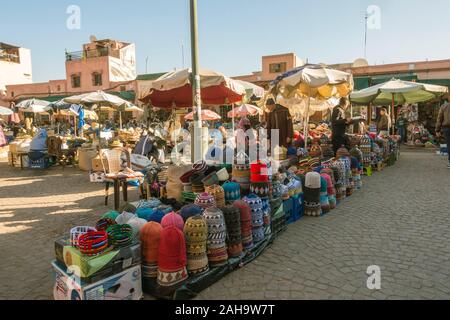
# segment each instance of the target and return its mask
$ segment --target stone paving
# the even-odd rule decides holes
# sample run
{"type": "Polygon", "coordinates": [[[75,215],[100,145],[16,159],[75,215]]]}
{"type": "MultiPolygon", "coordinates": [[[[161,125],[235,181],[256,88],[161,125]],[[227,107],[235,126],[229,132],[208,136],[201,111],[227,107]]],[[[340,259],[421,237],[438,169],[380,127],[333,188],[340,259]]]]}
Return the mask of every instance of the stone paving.
{"type": "MultiPolygon", "coordinates": [[[[450,170],[446,169],[445,159],[428,152],[409,151],[404,153],[397,165],[364,180],[364,189],[345,201],[334,211],[322,218],[305,218],[290,226],[261,257],[247,266],[229,275],[201,293],[197,299],[450,299],[450,170]],[[381,269],[381,290],[367,290],[367,266],[378,265],[381,269]]],[[[53,282],[50,261],[54,258],[53,241],[57,236],[64,234],[74,225],[92,225],[106,209],[103,205],[103,190],[100,185],[90,184],[86,174],[73,168],[53,168],[45,173],[9,168],[6,163],[0,163],[0,295],[0,299],[51,299],[53,282]]],[[[137,197],[137,192],[131,192],[130,198],[137,197]]]]}

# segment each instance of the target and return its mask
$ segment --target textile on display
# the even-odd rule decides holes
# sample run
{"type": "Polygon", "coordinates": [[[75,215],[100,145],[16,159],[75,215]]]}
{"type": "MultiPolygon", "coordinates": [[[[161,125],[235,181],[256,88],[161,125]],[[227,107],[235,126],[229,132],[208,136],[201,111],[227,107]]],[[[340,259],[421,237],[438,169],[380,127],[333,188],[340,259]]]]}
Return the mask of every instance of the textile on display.
{"type": "Polygon", "coordinates": [[[252,230],[252,213],[249,204],[242,200],[238,200],[233,203],[233,206],[240,210],[241,228],[241,234],[242,242],[244,250],[249,250],[254,247],[253,237],[252,230]]]}
{"type": "Polygon", "coordinates": [[[181,208],[180,214],[185,222],[190,218],[195,216],[202,215],[203,210],[200,206],[193,204],[189,204],[181,208]]]}
{"type": "Polygon", "coordinates": [[[160,239],[161,233],[163,229],[159,223],[153,222],[148,222],[141,230],[140,235],[141,249],[142,253],[143,275],[144,277],[153,278],[157,279],[158,271],[158,260],[160,239]]]}
{"type": "Polygon", "coordinates": [[[216,204],[218,207],[222,207],[225,206],[225,193],[223,188],[219,185],[215,184],[216,185],[212,185],[205,188],[205,192],[209,194],[214,197],[216,204]]]}
{"type": "Polygon", "coordinates": [[[264,240],[265,236],[264,229],[263,206],[261,198],[253,194],[252,194],[242,199],[250,206],[252,217],[252,227],[253,241],[255,244],[260,242],[264,240]]]}
{"type": "Polygon", "coordinates": [[[216,203],[214,197],[208,193],[200,193],[202,194],[198,194],[195,201],[195,204],[200,207],[204,210],[216,206],[216,203]]]}
{"type": "Polygon", "coordinates": [[[322,212],[324,214],[329,213],[331,209],[330,203],[328,195],[328,183],[325,177],[321,176],[321,183],[320,200],[322,212]]]}
{"type": "Polygon", "coordinates": [[[238,183],[234,182],[227,182],[225,183],[224,183],[222,187],[223,187],[225,194],[225,198],[226,204],[231,204],[235,201],[240,199],[241,197],[240,190],[240,186],[238,183]]]}
{"type": "Polygon", "coordinates": [[[184,230],[184,221],[181,215],[178,214],[174,212],[173,212],[166,214],[163,218],[161,222],[162,227],[164,228],[171,227],[175,227],[182,231],[184,230]]]}
{"type": "Polygon", "coordinates": [[[227,233],[227,243],[229,258],[240,257],[243,251],[241,231],[241,223],[240,210],[232,205],[228,205],[220,208],[224,215],[226,225],[227,233]]]}

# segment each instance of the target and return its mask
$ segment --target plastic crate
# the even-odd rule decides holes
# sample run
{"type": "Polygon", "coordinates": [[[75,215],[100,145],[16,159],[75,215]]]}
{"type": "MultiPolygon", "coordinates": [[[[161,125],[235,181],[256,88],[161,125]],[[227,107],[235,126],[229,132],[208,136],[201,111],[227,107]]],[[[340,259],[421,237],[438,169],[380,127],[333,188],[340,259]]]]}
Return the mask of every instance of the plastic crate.
{"type": "Polygon", "coordinates": [[[294,222],[299,221],[297,220],[301,219],[304,215],[303,196],[304,195],[298,194],[292,197],[293,203],[293,216],[294,222]]]}
{"type": "Polygon", "coordinates": [[[287,199],[289,200],[283,200],[283,207],[285,219],[287,224],[291,224],[291,223],[295,222],[294,217],[294,211],[293,213],[294,207],[294,203],[292,198],[287,199]]]}
{"type": "Polygon", "coordinates": [[[48,154],[41,152],[31,152],[28,154],[29,162],[29,168],[32,169],[45,169],[50,167],[50,160],[48,154]]]}

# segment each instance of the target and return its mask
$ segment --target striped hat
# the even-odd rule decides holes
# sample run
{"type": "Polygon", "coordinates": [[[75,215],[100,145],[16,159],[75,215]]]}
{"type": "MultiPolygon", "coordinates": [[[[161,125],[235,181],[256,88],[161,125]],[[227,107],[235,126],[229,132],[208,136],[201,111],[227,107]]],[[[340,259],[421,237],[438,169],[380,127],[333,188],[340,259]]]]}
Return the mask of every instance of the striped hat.
{"type": "Polygon", "coordinates": [[[203,209],[206,209],[217,206],[216,205],[216,203],[214,197],[208,193],[200,193],[202,194],[198,194],[196,200],[195,199],[195,204],[203,209]]]}
{"type": "Polygon", "coordinates": [[[215,267],[222,266],[226,264],[228,260],[227,246],[226,245],[227,231],[224,216],[221,210],[214,208],[209,208],[204,211],[203,215],[205,219],[208,227],[207,253],[209,261],[211,267],[215,267]]]}
{"type": "Polygon", "coordinates": [[[201,274],[209,270],[208,258],[206,253],[207,251],[207,246],[206,246],[208,235],[208,229],[207,224],[205,220],[202,216],[196,216],[188,219],[185,225],[184,230],[185,237],[186,241],[187,251],[187,268],[189,273],[193,275],[201,274]]]}

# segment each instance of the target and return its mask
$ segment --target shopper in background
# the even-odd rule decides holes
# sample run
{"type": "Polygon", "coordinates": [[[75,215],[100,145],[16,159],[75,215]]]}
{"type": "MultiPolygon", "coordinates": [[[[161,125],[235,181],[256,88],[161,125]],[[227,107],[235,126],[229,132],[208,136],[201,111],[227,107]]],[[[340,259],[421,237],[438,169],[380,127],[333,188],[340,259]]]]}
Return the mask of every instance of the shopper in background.
{"type": "Polygon", "coordinates": [[[391,125],[391,121],[389,116],[387,112],[387,108],[385,107],[383,107],[380,112],[380,118],[378,122],[377,128],[379,135],[384,136],[389,136],[389,130],[391,125]]]}
{"type": "Polygon", "coordinates": [[[436,133],[438,137],[444,136],[443,137],[445,138],[447,146],[448,155],[449,163],[447,167],[448,168],[450,169],[450,105],[448,102],[441,106],[438,117],[436,127],[436,133]]]}
{"type": "Polygon", "coordinates": [[[332,141],[334,154],[336,154],[337,150],[343,146],[350,150],[350,142],[348,137],[346,134],[346,127],[352,123],[352,119],[346,116],[346,111],[349,105],[347,98],[341,98],[339,104],[340,105],[335,106],[333,110],[331,119],[332,131],[332,141]]]}
{"type": "Polygon", "coordinates": [[[405,143],[406,141],[406,117],[405,119],[404,114],[402,111],[399,116],[396,124],[398,135],[400,135],[400,143],[405,143]]]}

